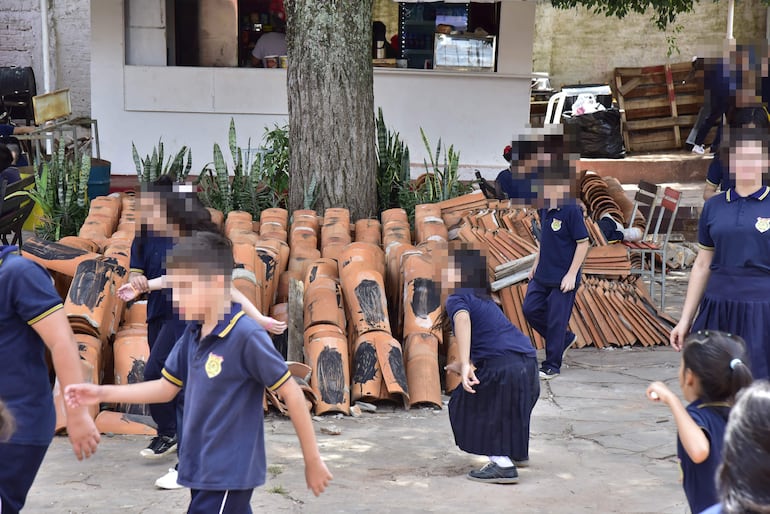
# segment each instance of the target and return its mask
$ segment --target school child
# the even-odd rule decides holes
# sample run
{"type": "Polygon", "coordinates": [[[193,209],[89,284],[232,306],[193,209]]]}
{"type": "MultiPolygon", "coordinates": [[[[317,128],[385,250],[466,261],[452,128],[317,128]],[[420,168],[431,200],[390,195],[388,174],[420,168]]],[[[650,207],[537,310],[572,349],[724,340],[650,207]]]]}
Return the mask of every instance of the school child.
{"type": "Polygon", "coordinates": [[[539,164],[536,160],[538,141],[522,138],[512,142],[504,148],[503,157],[509,163],[509,167],[501,171],[497,176],[495,180],[496,195],[498,199],[510,199],[517,205],[530,206],[537,196],[533,184],[536,177],[539,164]]]}
{"type": "Polygon", "coordinates": [[[766,380],[757,380],[739,393],[737,401],[731,410],[725,433],[722,462],[717,475],[717,486],[720,503],[703,512],[705,514],[721,514],[770,513],[770,433],[770,383],[766,380]]]}
{"type": "MultiPolygon", "coordinates": [[[[44,268],[18,254],[18,248],[14,246],[0,246],[0,287],[3,291],[0,307],[0,360],[2,367],[0,374],[0,397],[5,404],[0,410],[0,431],[4,437],[0,443],[0,513],[14,514],[20,511],[54,434],[55,417],[48,366],[46,362],[46,348],[50,351],[54,369],[62,387],[83,381],[82,369],[75,339],[64,311],[62,301],[55,289],[51,277],[44,268]],[[11,433],[14,422],[16,430],[11,433]]],[[[73,450],[78,460],[89,457],[96,451],[100,437],[92,419],[84,407],[68,407],[66,428],[73,450]]]]}
{"type": "Polygon", "coordinates": [[[563,358],[569,348],[577,342],[577,336],[567,329],[575,299],[575,293],[580,281],[580,271],[589,247],[588,235],[581,208],[577,205],[572,189],[575,185],[576,179],[572,157],[564,151],[562,135],[548,134],[540,142],[537,159],[550,165],[543,169],[541,191],[539,215],[541,222],[540,246],[534,264],[529,274],[530,279],[522,308],[525,317],[530,326],[545,338],[545,358],[539,370],[539,377],[547,380],[559,375],[563,358]]]}
{"type": "Polygon", "coordinates": [[[729,164],[728,171],[736,186],[705,201],[699,221],[698,240],[700,248],[692,269],[680,320],[671,332],[670,343],[676,349],[680,349],[683,340],[691,330],[719,330],[739,335],[746,341],[752,373],[755,378],[768,378],[770,374],[770,342],[767,337],[770,332],[770,298],[767,293],[770,282],[770,187],[763,185],[763,175],[767,168],[770,139],[770,126],[764,107],[734,109],[728,113],[725,140],[729,146],[723,148],[722,162],[729,164]]]}
{"type": "Polygon", "coordinates": [[[666,404],[671,410],[678,429],[677,447],[683,478],[683,486],[691,511],[697,514],[717,502],[715,479],[717,468],[721,460],[725,428],[730,408],[739,390],[752,382],[752,376],[747,363],[744,342],[740,337],[716,331],[709,330],[692,334],[685,342],[679,372],[679,381],[683,396],[690,404],[685,408],[678,397],[662,382],[651,382],[646,392],[649,399],[666,404]]]}
{"type": "Polygon", "coordinates": [[[447,368],[461,375],[463,384],[452,391],[449,406],[449,416],[456,443],[463,450],[470,453],[489,456],[490,462],[480,469],[470,471],[467,476],[472,481],[505,484],[518,482],[517,464],[525,467],[528,463],[530,417],[540,391],[537,369],[536,353],[529,339],[508,320],[500,308],[489,296],[486,259],[476,250],[459,248],[451,252],[443,280],[451,292],[441,319],[451,323],[459,350],[460,360],[447,368]]]}
{"type": "Polygon", "coordinates": [[[171,251],[167,262],[168,280],[172,289],[174,306],[187,324],[183,334],[166,361],[160,379],[141,383],[117,386],[86,384],[72,385],[65,389],[65,400],[72,406],[105,402],[149,403],[168,402],[184,387],[183,445],[179,449],[179,484],[191,488],[191,500],[188,513],[199,514],[215,512],[236,514],[251,513],[249,502],[254,488],[264,483],[266,471],[262,398],[266,386],[284,399],[299,439],[305,463],[305,474],[308,487],[318,496],[332,478],[319,454],[311,421],[303,394],[289,373],[287,365],[261,327],[243,314],[240,305],[230,302],[231,276],[233,261],[231,244],[222,234],[198,231],[191,236],[182,238],[171,251]]]}
{"type": "MultiPolygon", "coordinates": [[[[192,230],[190,218],[180,216],[179,223],[169,222],[168,205],[178,193],[172,192],[173,180],[165,174],[143,190],[138,199],[139,214],[141,227],[133,241],[131,249],[129,283],[134,290],[142,292],[150,291],[147,281],[164,275],[166,255],[171,250],[178,238],[192,230]]],[[[159,379],[163,363],[186,326],[173,311],[170,290],[164,289],[149,292],[147,305],[147,323],[150,354],[144,370],[144,380],[159,379]]],[[[150,405],[150,413],[157,426],[157,436],[153,438],[148,446],[139,453],[142,457],[154,459],[169,454],[177,449],[177,399],[165,404],[150,405]]]]}
{"type": "MultiPolygon", "coordinates": [[[[162,366],[177,340],[181,337],[185,324],[173,310],[169,296],[169,290],[163,282],[166,255],[178,238],[198,230],[218,231],[211,221],[210,214],[195,196],[174,191],[169,177],[163,176],[140,197],[140,212],[145,228],[132,245],[130,281],[118,290],[118,295],[126,302],[143,293],[148,293],[148,340],[151,350],[144,374],[145,380],[153,380],[161,377],[162,366]]],[[[150,405],[151,413],[158,426],[158,434],[140,454],[147,458],[157,458],[170,453],[179,445],[181,437],[177,430],[177,425],[182,414],[183,406],[178,398],[166,405],[150,405]]],[[[286,329],[286,324],[260,313],[237,289],[232,288],[233,301],[242,304],[245,312],[273,333],[281,333],[286,329]]],[[[180,487],[177,483],[177,471],[175,466],[156,480],[155,485],[162,489],[175,489],[180,487]]]]}

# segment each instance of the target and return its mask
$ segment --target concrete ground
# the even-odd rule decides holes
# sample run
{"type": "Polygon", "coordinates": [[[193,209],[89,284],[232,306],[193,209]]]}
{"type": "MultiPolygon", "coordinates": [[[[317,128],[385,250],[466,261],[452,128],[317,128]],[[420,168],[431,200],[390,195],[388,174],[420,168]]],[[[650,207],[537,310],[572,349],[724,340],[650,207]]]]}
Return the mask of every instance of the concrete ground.
{"type": "MultiPolygon", "coordinates": [[[[510,511],[529,513],[687,513],[676,455],[676,427],[667,408],[645,400],[644,389],[651,380],[662,380],[678,391],[677,374],[679,355],[668,347],[596,350],[592,347],[570,351],[562,375],[543,384],[541,396],[532,416],[531,466],[520,470],[519,485],[488,485],[466,480],[466,472],[485,463],[483,458],[461,452],[454,444],[446,409],[405,409],[382,404],[374,414],[364,413],[360,418],[325,416],[314,421],[321,451],[335,479],[320,499],[312,496],[305,487],[301,454],[289,420],[271,414],[266,421],[269,479],[255,493],[251,504],[255,512],[360,513],[476,512],[491,513],[510,511]],[[340,429],[339,436],[322,433],[323,427],[340,429]]],[[[130,436],[103,437],[98,453],[87,462],[76,462],[64,437],[55,438],[29,496],[25,513],[155,513],[184,512],[189,498],[188,490],[164,491],[155,489],[152,482],[176,462],[171,458],[151,462],[138,456],[150,438],[130,436]]],[[[667,313],[678,316],[688,275],[678,271],[669,278],[667,313]]]]}

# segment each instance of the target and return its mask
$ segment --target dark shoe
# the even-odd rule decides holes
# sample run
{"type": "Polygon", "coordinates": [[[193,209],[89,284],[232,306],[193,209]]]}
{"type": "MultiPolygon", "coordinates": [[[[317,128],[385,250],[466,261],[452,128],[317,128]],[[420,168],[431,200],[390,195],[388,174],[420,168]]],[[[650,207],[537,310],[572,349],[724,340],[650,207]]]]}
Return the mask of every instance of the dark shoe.
{"type": "Polygon", "coordinates": [[[567,354],[570,349],[575,347],[577,343],[578,339],[578,335],[574,335],[573,339],[571,341],[565,348],[562,355],[562,361],[565,359],[567,354]]]}
{"type": "Polygon", "coordinates": [[[560,372],[547,368],[543,368],[541,367],[539,371],[539,375],[540,379],[549,380],[555,377],[559,376],[560,372]]]}
{"type": "Polygon", "coordinates": [[[478,470],[472,470],[467,474],[467,478],[470,480],[489,483],[504,484],[511,484],[518,483],[518,473],[516,467],[512,466],[507,468],[503,468],[492,462],[488,462],[485,466],[478,470]]]}
{"type": "Polygon", "coordinates": [[[149,446],[140,452],[140,456],[150,459],[156,459],[172,453],[177,449],[177,440],[176,436],[158,436],[153,438],[149,446]]]}

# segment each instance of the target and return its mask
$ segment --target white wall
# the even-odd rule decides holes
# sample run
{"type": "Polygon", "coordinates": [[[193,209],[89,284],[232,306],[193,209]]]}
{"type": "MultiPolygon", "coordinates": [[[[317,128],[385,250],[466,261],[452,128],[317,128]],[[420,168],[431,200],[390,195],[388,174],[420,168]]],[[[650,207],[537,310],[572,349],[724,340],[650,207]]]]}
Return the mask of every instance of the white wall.
{"type": "MultiPolygon", "coordinates": [[[[125,66],[123,0],[92,0],[92,114],[99,122],[103,158],[111,160],[114,174],[134,174],[135,170],[131,154],[131,141],[135,142],[140,154],[148,154],[161,136],[168,153],[186,145],[192,148],[195,174],[210,160],[214,141],[225,145],[230,117],[235,118],[240,144],[246,146],[248,137],[257,145],[265,128],[284,123],[288,115],[285,70],[225,68],[125,66]]],[[[430,71],[376,69],[374,79],[375,107],[382,107],[389,127],[400,132],[410,147],[415,175],[421,173],[421,164],[427,156],[419,131],[422,126],[434,147],[439,137],[445,145],[453,144],[460,153],[461,165],[469,174],[477,167],[492,179],[503,166],[502,149],[515,131],[522,130],[528,118],[529,68],[520,63],[530,63],[534,11],[530,4],[511,2],[504,5],[521,26],[500,35],[501,54],[508,55],[509,70],[520,64],[520,74],[466,74],[430,71]],[[530,41],[529,50],[521,44],[530,41]],[[516,15],[517,6],[523,9],[516,15]]]]}

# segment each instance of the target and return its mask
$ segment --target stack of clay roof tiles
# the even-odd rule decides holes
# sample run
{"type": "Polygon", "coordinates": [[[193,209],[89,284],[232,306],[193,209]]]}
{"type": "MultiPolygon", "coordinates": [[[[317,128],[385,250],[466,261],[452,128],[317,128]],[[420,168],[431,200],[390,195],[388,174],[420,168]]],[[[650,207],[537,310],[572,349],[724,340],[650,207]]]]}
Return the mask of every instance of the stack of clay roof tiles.
{"type": "MultiPolygon", "coordinates": [[[[582,284],[577,293],[569,328],[579,336],[579,346],[594,345],[598,347],[631,345],[638,343],[645,345],[666,344],[675,321],[657,310],[643,282],[637,276],[629,276],[631,266],[627,249],[620,245],[608,245],[592,218],[585,218],[592,241],[592,246],[584,264],[582,284]]],[[[467,198],[468,209],[461,208],[463,197],[453,199],[451,206],[451,219],[459,219],[460,226],[453,230],[458,238],[473,246],[483,249],[487,256],[492,289],[497,291],[504,311],[513,322],[529,335],[537,348],[544,348],[543,338],[527,324],[521,309],[527,286],[525,281],[538,247],[531,228],[539,223],[536,210],[511,207],[507,202],[491,201],[479,208],[476,198],[467,198]]],[[[594,193],[608,189],[606,183],[594,181],[591,196],[597,209],[601,212],[596,219],[607,213],[624,221],[625,213],[609,195],[594,193]]]]}
{"type": "MultiPolygon", "coordinates": [[[[299,329],[303,334],[304,362],[289,363],[290,371],[305,393],[309,408],[319,414],[331,412],[349,413],[352,401],[395,401],[410,406],[425,404],[441,407],[442,374],[440,365],[458,360],[454,338],[440,327],[440,315],[447,293],[440,285],[450,239],[458,239],[487,252],[490,279],[507,316],[530,336],[536,348],[544,347],[542,338],[527,325],[521,311],[527,275],[539,246],[533,232],[540,222],[536,210],[511,207],[508,202],[486,200],[480,191],[435,204],[418,205],[415,210],[415,230],[411,232],[405,211],[395,208],[382,213],[381,221],[370,219],[351,221],[347,209],[327,209],[322,218],[310,210],[296,210],[291,218],[284,209],[265,209],[257,223],[248,213],[234,211],[225,216],[210,208],[212,219],[232,241],[235,260],[234,286],[262,311],[289,323],[290,285],[294,279],[304,291],[299,329]]],[[[84,380],[103,383],[128,383],[141,380],[148,354],[145,301],[121,302],[115,293],[128,279],[131,242],[136,228],[135,199],[131,194],[93,199],[88,219],[78,235],[53,243],[32,238],[25,243],[23,254],[48,268],[62,297],[83,361],[84,380]]],[[[593,219],[585,219],[594,243],[587,259],[569,328],[579,335],[579,345],[665,344],[673,321],[656,310],[641,280],[628,275],[629,265],[626,249],[619,245],[607,245],[593,219]]],[[[145,406],[112,405],[100,413],[94,409],[98,425],[104,432],[152,434],[154,430],[139,415],[149,414],[145,406]]],[[[592,178],[586,190],[595,209],[626,220],[629,206],[613,200],[613,185],[592,178]]],[[[458,376],[447,372],[442,381],[447,392],[458,384],[458,376]]],[[[264,404],[286,412],[279,398],[269,393],[264,404]]],[[[59,427],[64,427],[60,390],[55,390],[59,427]]],[[[275,347],[287,357],[286,337],[274,337],[275,347]]]]}

